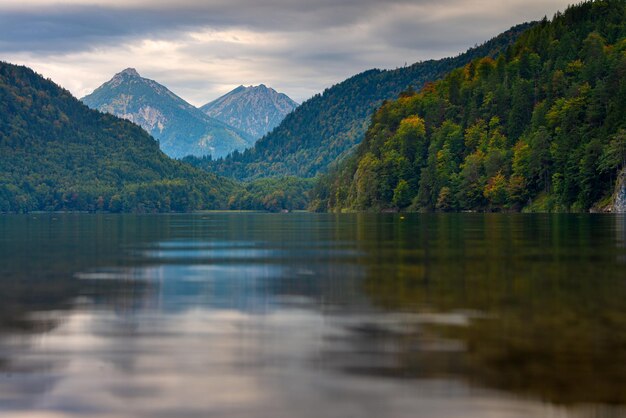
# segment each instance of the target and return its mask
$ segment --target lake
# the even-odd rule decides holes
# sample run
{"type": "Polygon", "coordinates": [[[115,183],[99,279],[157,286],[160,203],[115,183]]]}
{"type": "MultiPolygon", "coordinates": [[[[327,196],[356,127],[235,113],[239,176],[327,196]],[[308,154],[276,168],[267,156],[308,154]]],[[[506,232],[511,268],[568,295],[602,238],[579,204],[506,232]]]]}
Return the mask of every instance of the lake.
{"type": "Polygon", "coordinates": [[[435,418],[590,417],[626,417],[626,217],[603,215],[442,214],[422,215],[208,213],[184,215],[128,215],[40,214],[0,216],[0,417],[255,417],[270,418],[431,417],[435,418]]]}

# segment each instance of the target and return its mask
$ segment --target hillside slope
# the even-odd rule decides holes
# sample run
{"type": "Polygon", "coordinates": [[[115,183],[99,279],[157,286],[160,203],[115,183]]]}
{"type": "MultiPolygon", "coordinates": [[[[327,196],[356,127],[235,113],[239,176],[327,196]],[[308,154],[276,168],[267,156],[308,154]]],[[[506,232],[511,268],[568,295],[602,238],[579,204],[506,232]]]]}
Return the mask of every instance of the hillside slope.
{"type": "Polygon", "coordinates": [[[556,15],[550,23],[546,20],[525,32],[508,52],[495,60],[489,57],[478,59],[452,72],[441,81],[427,86],[418,94],[411,94],[382,106],[374,116],[365,140],[357,149],[356,154],[318,184],[313,207],[318,210],[375,210],[396,209],[429,210],[490,210],[583,211],[595,206],[608,207],[618,172],[626,165],[626,0],[609,0],[582,3],[556,15]]]}
{"type": "Polygon", "coordinates": [[[194,209],[223,207],[234,186],[232,182],[194,169],[183,163],[171,159],[159,150],[158,143],[139,126],[111,115],[91,110],[68,92],[25,67],[0,62],[0,212],[21,212],[37,210],[184,211],[194,209]]]}
{"type": "Polygon", "coordinates": [[[397,98],[400,93],[410,87],[420,89],[424,83],[440,78],[453,69],[463,65],[475,58],[485,56],[495,56],[513,42],[531,24],[524,24],[515,27],[484,44],[454,58],[427,61],[394,70],[371,70],[357,75],[324,91],[303,103],[274,130],[256,143],[253,148],[210,164],[210,169],[220,174],[241,179],[287,175],[310,177],[324,171],[339,158],[343,156],[362,140],[372,114],[384,101],[397,98]]]}

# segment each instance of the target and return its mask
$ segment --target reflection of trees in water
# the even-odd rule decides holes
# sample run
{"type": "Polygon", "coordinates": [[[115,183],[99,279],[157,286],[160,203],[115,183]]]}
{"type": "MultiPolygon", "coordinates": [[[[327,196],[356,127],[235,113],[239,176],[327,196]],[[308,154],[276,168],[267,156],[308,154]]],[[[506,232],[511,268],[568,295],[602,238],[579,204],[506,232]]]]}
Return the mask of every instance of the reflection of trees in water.
{"type": "MultiPolygon", "coordinates": [[[[347,335],[330,336],[322,361],[330,367],[375,376],[440,378],[460,377],[471,382],[560,403],[626,403],[626,286],[623,282],[625,233],[623,219],[605,216],[539,216],[463,215],[387,216],[267,216],[171,217],[153,217],[59,216],[58,221],[32,222],[26,217],[0,217],[0,237],[16,237],[12,242],[0,240],[0,338],[23,333],[45,332],[61,322],[80,296],[119,316],[129,317],[156,298],[158,284],[123,275],[164,261],[144,259],[132,251],[181,238],[190,241],[245,241],[289,250],[254,263],[286,266],[286,273],[255,283],[271,296],[306,296],[313,306],[342,320],[347,335]],[[78,280],[73,273],[98,271],[115,272],[119,280],[78,280]],[[373,313],[369,318],[363,317],[371,302],[388,314],[373,313]],[[36,312],[59,312],[57,316],[33,317],[36,312]]],[[[184,266],[207,261],[191,258],[167,262],[184,266]]],[[[227,264],[250,262],[235,259],[210,261],[227,264]]],[[[0,371],[11,367],[3,364],[0,353],[0,371]]]]}
{"type": "MultiPolygon", "coordinates": [[[[374,303],[390,311],[453,313],[470,311],[482,314],[462,326],[421,323],[406,326],[400,333],[369,335],[373,341],[381,340],[394,346],[394,362],[377,372],[391,375],[420,377],[455,375],[483,385],[536,396],[547,401],[562,403],[626,403],[626,287],[624,281],[623,249],[615,247],[616,234],[623,234],[612,217],[532,216],[446,216],[421,218],[399,226],[395,231],[397,247],[385,251],[371,266],[363,288],[374,303]],[[462,342],[463,350],[431,349],[433,342],[462,342]]],[[[360,336],[354,339],[368,345],[370,339],[360,336]]]]}
{"type": "MultiPolygon", "coordinates": [[[[614,214],[615,223],[615,227],[618,245],[626,248],[626,214],[614,214]]],[[[626,261],[623,257],[622,261],[626,261]]]]}
{"type": "Polygon", "coordinates": [[[77,294],[77,281],[35,280],[24,280],[18,277],[14,278],[8,278],[4,276],[0,288],[0,336],[6,332],[47,332],[55,326],[55,320],[32,320],[32,314],[36,312],[68,309],[71,295],[77,294]]]}

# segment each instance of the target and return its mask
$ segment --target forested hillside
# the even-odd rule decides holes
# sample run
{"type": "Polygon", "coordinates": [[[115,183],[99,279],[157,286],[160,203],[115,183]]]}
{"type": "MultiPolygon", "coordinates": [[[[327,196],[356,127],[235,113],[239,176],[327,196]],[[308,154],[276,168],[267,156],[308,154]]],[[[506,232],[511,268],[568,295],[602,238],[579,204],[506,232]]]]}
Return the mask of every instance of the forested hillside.
{"type": "Polygon", "coordinates": [[[524,24],[515,27],[495,38],[454,58],[421,62],[407,67],[387,71],[375,70],[366,71],[332,87],[306,101],[293,112],[275,129],[246,151],[206,164],[211,170],[223,175],[244,179],[285,175],[312,177],[318,173],[326,171],[328,167],[362,140],[372,114],[385,100],[394,99],[403,91],[410,87],[420,89],[426,82],[437,80],[453,69],[463,65],[478,57],[495,56],[513,42],[531,24],[524,24]]]}
{"type": "Polygon", "coordinates": [[[0,62],[0,212],[23,212],[37,210],[182,211],[225,207],[229,195],[235,188],[232,182],[200,171],[180,162],[172,160],[160,151],[157,142],[137,125],[110,115],[91,110],[76,99],[67,91],[38,75],[28,68],[0,62]]]}
{"type": "Polygon", "coordinates": [[[626,164],[626,0],[583,2],[526,31],[507,52],[496,59],[484,57],[453,71],[442,80],[425,86],[419,94],[409,92],[397,100],[383,105],[374,116],[364,141],[353,156],[320,182],[315,189],[313,207],[318,210],[374,210],[397,209],[422,210],[512,210],[583,211],[595,206],[606,206],[610,198],[618,171],[626,164]]]}

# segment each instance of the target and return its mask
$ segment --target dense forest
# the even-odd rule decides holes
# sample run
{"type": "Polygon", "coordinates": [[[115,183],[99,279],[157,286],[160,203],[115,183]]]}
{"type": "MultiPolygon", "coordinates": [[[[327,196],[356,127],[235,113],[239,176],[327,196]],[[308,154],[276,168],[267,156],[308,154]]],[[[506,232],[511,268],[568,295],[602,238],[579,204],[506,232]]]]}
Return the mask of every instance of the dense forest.
{"type": "Polygon", "coordinates": [[[315,179],[306,179],[290,176],[285,177],[261,178],[246,183],[232,193],[228,201],[228,208],[234,210],[260,210],[273,212],[299,210],[306,210],[309,203],[308,195],[314,184],[315,179]]]}
{"type": "Polygon", "coordinates": [[[418,94],[408,91],[397,100],[385,103],[374,115],[365,138],[353,156],[320,180],[313,192],[312,208],[316,210],[495,210],[580,211],[608,205],[618,171],[626,165],[626,0],[606,0],[580,3],[527,30],[506,52],[497,58],[483,57],[453,71],[440,81],[426,85],[418,94]]]}
{"type": "Polygon", "coordinates": [[[394,70],[371,70],[357,75],[324,91],[305,102],[285,118],[279,126],[257,142],[255,146],[241,153],[237,152],[224,159],[214,160],[200,160],[196,163],[219,174],[240,179],[293,175],[303,177],[313,177],[318,173],[327,171],[328,167],[347,154],[362,140],[371,116],[384,100],[397,98],[400,93],[410,87],[419,90],[426,82],[437,80],[450,71],[479,57],[487,56],[494,57],[512,43],[530,24],[521,24],[493,39],[454,58],[425,61],[394,70]]]}
{"type": "Polygon", "coordinates": [[[169,158],[159,150],[158,143],[136,124],[92,110],[74,98],[70,93],[38,75],[28,68],[0,62],[0,212],[24,212],[37,210],[134,211],[141,212],[186,211],[200,209],[225,208],[228,197],[238,186],[233,182],[199,170],[169,158]]]}

